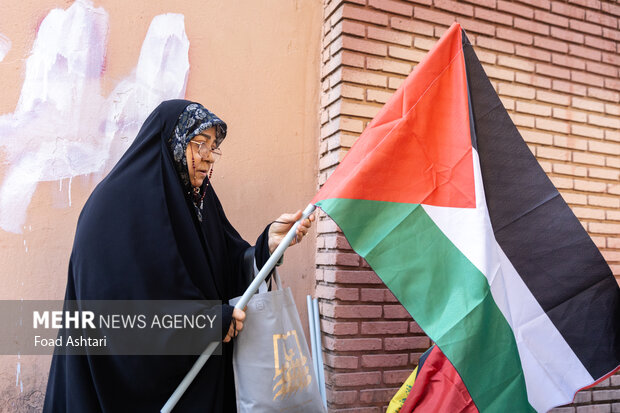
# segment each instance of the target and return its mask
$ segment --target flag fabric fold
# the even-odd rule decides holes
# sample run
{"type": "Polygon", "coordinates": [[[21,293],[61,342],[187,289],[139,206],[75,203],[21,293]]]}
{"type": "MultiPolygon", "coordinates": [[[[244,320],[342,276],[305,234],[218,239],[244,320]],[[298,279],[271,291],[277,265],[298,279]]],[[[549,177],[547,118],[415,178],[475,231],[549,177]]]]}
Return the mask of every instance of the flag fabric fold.
{"type": "Polygon", "coordinates": [[[392,399],[385,413],[438,412],[463,413],[479,413],[462,381],[453,366],[437,346],[433,345],[421,356],[417,366],[392,399]]]}
{"type": "Polygon", "coordinates": [[[411,390],[399,413],[426,412],[473,413],[479,413],[463,382],[454,367],[437,346],[429,348],[427,358],[419,365],[414,385],[411,390]]]}
{"type": "Polygon", "coordinates": [[[571,401],[575,392],[614,371],[620,364],[620,290],[601,254],[537,162],[504,109],[461,27],[455,22],[372,121],[312,201],[324,210],[339,226],[355,251],[363,257],[451,362],[480,412],[543,411],[571,401]]]}

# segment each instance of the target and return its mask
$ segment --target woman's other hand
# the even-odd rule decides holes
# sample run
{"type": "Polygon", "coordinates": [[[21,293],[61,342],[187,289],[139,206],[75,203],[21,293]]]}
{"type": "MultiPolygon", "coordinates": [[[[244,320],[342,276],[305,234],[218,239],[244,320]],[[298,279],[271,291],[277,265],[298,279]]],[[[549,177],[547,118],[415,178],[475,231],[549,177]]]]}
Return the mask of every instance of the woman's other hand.
{"type": "MultiPolygon", "coordinates": [[[[270,253],[273,253],[295,222],[300,219],[303,211],[299,210],[293,214],[283,214],[274,221],[270,226],[268,234],[269,238],[268,243],[270,253]]],[[[303,220],[298,227],[296,232],[296,236],[291,243],[291,245],[295,245],[301,241],[311,227],[312,223],[315,219],[315,216],[313,212],[308,218],[303,220]]]]}
{"type": "Polygon", "coordinates": [[[229,342],[233,338],[237,336],[239,332],[243,329],[243,322],[245,319],[246,315],[244,311],[236,308],[234,308],[232,316],[233,317],[227,334],[223,340],[223,342],[229,342]]]}

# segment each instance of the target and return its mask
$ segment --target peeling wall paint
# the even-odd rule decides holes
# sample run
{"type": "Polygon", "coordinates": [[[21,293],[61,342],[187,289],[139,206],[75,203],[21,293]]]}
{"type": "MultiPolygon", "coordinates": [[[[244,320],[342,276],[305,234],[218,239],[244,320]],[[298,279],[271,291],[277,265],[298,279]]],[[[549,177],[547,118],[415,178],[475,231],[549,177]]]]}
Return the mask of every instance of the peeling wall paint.
{"type": "Polygon", "coordinates": [[[9,38],[0,33],[0,61],[1,63],[4,59],[4,58],[11,48],[11,42],[9,38]]]}
{"type": "Polygon", "coordinates": [[[132,141],[142,122],[161,100],[184,97],[189,69],[189,41],[185,33],[184,16],[179,14],[162,14],[153,18],[145,38],[133,73],[121,81],[107,97],[102,96],[100,81],[104,69],[108,27],[108,13],[101,7],[95,8],[89,0],[78,0],[68,8],[51,10],[40,25],[31,53],[27,60],[25,77],[15,112],[0,116],[0,145],[6,154],[7,171],[0,185],[0,228],[13,233],[22,233],[27,209],[39,182],[68,179],[67,206],[71,205],[71,178],[81,175],[94,174],[97,181],[113,166],[132,141]]]}

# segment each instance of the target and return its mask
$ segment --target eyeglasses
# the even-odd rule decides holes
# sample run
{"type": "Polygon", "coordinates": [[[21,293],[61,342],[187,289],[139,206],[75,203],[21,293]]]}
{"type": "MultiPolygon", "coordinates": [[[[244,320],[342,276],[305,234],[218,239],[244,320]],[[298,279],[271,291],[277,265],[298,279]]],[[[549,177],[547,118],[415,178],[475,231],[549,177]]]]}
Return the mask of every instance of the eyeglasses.
{"type": "Polygon", "coordinates": [[[210,152],[213,156],[214,162],[218,161],[221,157],[222,153],[221,149],[217,148],[212,149],[207,146],[207,142],[201,141],[191,141],[189,142],[198,145],[198,153],[201,157],[203,159],[207,160],[210,152]]]}

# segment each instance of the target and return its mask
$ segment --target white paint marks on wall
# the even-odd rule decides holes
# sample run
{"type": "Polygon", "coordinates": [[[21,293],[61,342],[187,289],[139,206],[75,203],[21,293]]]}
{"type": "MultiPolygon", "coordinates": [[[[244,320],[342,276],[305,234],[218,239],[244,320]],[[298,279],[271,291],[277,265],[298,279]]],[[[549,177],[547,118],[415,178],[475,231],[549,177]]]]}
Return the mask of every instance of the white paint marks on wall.
{"type": "Polygon", "coordinates": [[[185,33],[184,22],[184,16],[180,14],[164,14],[153,18],[142,46],[138,62],[132,74],[118,84],[108,98],[108,113],[105,125],[105,135],[111,138],[112,147],[110,149],[111,155],[105,169],[109,170],[131,144],[143,121],[154,108],[166,97],[170,99],[184,97],[187,79],[189,72],[189,41],[185,33]]]}
{"type": "Polygon", "coordinates": [[[53,9],[42,22],[26,66],[26,73],[19,100],[15,112],[0,116],[0,144],[7,155],[8,168],[0,187],[0,228],[15,233],[22,233],[28,206],[39,182],[68,179],[66,206],[71,206],[71,179],[76,176],[94,174],[98,182],[116,162],[131,143],[143,121],[161,100],[184,97],[189,69],[189,41],[185,33],[184,16],[177,14],[158,15],[152,21],[142,47],[136,68],[126,79],[122,80],[107,98],[102,96],[100,85],[107,43],[108,15],[102,7],[95,8],[90,0],[76,0],[67,10],[53,9]]]}
{"type": "Polygon", "coordinates": [[[11,48],[11,42],[9,38],[4,35],[0,33],[0,63],[4,58],[11,48]]]}

